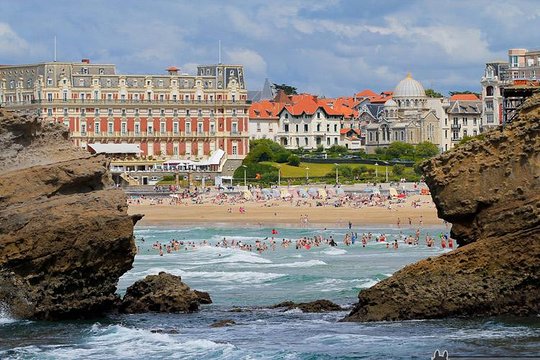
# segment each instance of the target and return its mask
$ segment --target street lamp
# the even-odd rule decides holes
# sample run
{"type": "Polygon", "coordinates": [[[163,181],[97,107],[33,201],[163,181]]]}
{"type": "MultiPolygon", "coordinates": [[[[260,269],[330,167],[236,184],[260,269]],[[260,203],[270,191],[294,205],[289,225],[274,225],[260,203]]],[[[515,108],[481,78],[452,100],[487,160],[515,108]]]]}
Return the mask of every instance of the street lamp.
{"type": "Polygon", "coordinates": [[[242,165],[242,166],[244,169],[244,187],[247,187],[247,180],[246,175],[247,167],[246,165],[242,165]]]}
{"type": "Polygon", "coordinates": [[[334,164],[336,168],[336,185],[338,185],[339,181],[339,177],[338,168],[339,164],[336,163],[334,164]]]}
{"type": "Polygon", "coordinates": [[[309,181],[309,167],[307,167],[305,168],[306,172],[306,183],[310,182],[309,181]]]}
{"type": "Polygon", "coordinates": [[[386,162],[385,166],[386,182],[387,184],[388,182],[388,165],[386,162]]]}
{"type": "Polygon", "coordinates": [[[378,179],[378,163],[375,163],[376,171],[376,179],[378,179]]]}
{"type": "Polygon", "coordinates": [[[281,177],[281,166],[278,166],[278,187],[280,187],[281,177]]]}

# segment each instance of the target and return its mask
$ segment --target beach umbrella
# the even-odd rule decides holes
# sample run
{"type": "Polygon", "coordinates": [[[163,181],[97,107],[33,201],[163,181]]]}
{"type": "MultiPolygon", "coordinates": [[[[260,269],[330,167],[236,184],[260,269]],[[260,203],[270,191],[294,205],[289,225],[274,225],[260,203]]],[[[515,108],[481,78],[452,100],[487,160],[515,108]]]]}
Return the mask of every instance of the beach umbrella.
{"type": "Polygon", "coordinates": [[[322,199],[323,197],[323,199],[327,197],[327,194],[325,190],[323,189],[318,189],[318,194],[322,199]]]}
{"type": "Polygon", "coordinates": [[[248,190],[244,190],[243,195],[244,199],[247,200],[251,200],[252,198],[252,193],[248,190]]]}
{"type": "Polygon", "coordinates": [[[337,195],[336,194],[336,192],[332,189],[328,189],[327,191],[327,195],[332,197],[333,196],[337,195]]]}
{"type": "Polygon", "coordinates": [[[295,189],[290,189],[289,192],[292,197],[298,197],[299,195],[298,196],[298,191],[295,189]]]}
{"type": "Polygon", "coordinates": [[[399,196],[398,195],[398,194],[395,188],[391,187],[390,186],[389,191],[390,196],[395,197],[399,196]]]}
{"type": "Polygon", "coordinates": [[[272,189],[271,194],[274,198],[279,198],[280,196],[281,195],[279,190],[277,189],[272,189]]]}
{"type": "Polygon", "coordinates": [[[285,189],[281,189],[281,190],[280,194],[281,198],[287,198],[291,197],[291,194],[285,189]]]}
{"type": "Polygon", "coordinates": [[[308,192],[309,195],[314,197],[317,196],[318,192],[316,188],[309,188],[307,192],[308,192]]]}
{"type": "Polygon", "coordinates": [[[305,189],[299,189],[298,192],[299,196],[303,198],[307,198],[308,196],[308,194],[305,189]]]}
{"type": "Polygon", "coordinates": [[[341,188],[338,188],[336,191],[337,196],[343,196],[345,195],[345,191],[341,188]]]}

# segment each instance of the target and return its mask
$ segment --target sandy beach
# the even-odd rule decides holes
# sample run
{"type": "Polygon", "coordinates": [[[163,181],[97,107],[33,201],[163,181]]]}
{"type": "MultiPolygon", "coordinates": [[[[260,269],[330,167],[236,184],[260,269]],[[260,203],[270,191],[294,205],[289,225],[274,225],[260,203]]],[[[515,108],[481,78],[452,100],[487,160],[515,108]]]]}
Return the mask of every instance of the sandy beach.
{"type": "Polygon", "coordinates": [[[422,195],[415,195],[407,198],[404,202],[391,204],[387,206],[339,207],[327,206],[315,206],[314,200],[298,206],[287,201],[270,201],[263,203],[254,202],[214,204],[209,203],[193,204],[187,201],[177,205],[163,204],[152,204],[148,201],[142,201],[141,204],[131,203],[128,210],[130,214],[144,214],[144,218],[137,224],[146,226],[153,225],[216,224],[234,224],[252,226],[264,225],[269,226],[276,225],[305,226],[301,219],[307,215],[308,224],[318,224],[333,227],[339,227],[348,226],[349,220],[354,226],[373,225],[398,226],[398,218],[402,227],[409,226],[409,218],[412,226],[430,226],[443,225],[443,221],[437,217],[437,212],[430,196],[422,195]],[[415,201],[418,206],[412,206],[415,201]],[[241,213],[240,208],[246,210],[241,213]]]}

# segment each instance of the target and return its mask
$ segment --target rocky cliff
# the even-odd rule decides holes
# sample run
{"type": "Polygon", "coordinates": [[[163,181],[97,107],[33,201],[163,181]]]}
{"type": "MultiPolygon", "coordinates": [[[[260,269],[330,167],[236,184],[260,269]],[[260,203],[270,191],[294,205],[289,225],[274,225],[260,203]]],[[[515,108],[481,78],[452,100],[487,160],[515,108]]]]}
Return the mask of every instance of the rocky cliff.
{"type": "Polygon", "coordinates": [[[406,267],[387,279],[359,294],[359,303],[344,321],[370,321],[433,318],[468,315],[477,316],[507,314],[522,315],[537,315],[540,311],[540,94],[526,102],[522,107],[519,118],[502,129],[493,131],[485,135],[484,139],[472,141],[422,164],[425,175],[440,217],[452,223],[451,235],[455,238],[460,246],[457,250],[433,259],[427,259],[406,267]]]}
{"type": "Polygon", "coordinates": [[[7,307],[13,317],[40,319],[59,319],[89,317],[96,316],[110,309],[120,301],[115,294],[118,278],[131,268],[136,249],[133,238],[133,225],[141,217],[128,215],[126,197],[122,191],[113,188],[108,171],[108,161],[102,156],[93,156],[72,146],[68,139],[67,130],[60,124],[43,124],[32,116],[22,116],[0,109],[0,163],[3,171],[0,175],[0,303],[7,307]]]}

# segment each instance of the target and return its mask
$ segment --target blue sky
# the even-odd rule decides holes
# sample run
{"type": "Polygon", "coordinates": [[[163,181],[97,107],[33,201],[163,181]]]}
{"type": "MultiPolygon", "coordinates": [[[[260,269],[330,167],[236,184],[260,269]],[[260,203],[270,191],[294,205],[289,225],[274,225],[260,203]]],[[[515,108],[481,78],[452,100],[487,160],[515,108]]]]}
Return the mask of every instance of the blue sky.
{"type": "Polygon", "coordinates": [[[485,62],[497,59],[507,60],[507,48],[539,49],[540,2],[536,0],[420,1],[390,0],[320,0],[182,1],[155,0],[111,1],[0,0],[0,64],[32,63],[53,60],[53,37],[57,37],[58,61],[78,61],[82,58],[90,58],[92,62],[115,63],[120,73],[162,73],[170,65],[179,66],[183,72],[193,72],[197,64],[216,63],[218,58],[218,40],[222,42],[222,62],[243,63],[249,89],[259,89],[267,76],[272,82],[292,84],[301,91],[326,96],[346,96],[368,87],[376,91],[391,90],[409,72],[424,85],[445,93],[451,90],[478,90],[485,62]]]}

